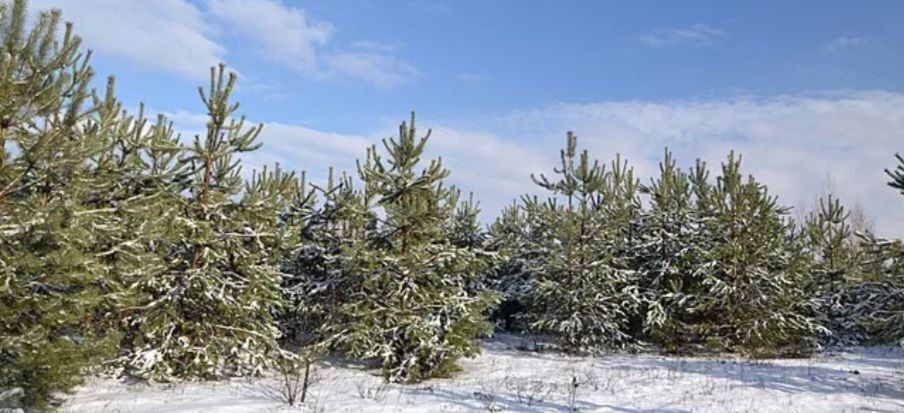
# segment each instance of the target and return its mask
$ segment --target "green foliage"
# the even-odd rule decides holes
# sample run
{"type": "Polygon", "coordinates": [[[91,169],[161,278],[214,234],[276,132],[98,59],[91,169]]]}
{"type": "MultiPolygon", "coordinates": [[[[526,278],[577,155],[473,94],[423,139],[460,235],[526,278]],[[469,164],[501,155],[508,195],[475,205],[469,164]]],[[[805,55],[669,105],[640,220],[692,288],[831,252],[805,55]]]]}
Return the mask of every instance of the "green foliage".
{"type": "Polygon", "coordinates": [[[59,37],[59,12],[44,12],[31,29],[26,29],[26,1],[0,4],[0,173],[0,387],[21,387],[25,390],[24,402],[31,407],[44,407],[52,394],[69,389],[76,383],[85,364],[109,350],[109,341],[95,325],[95,310],[101,307],[105,285],[103,276],[109,269],[95,253],[100,234],[94,228],[106,228],[114,211],[97,208],[92,199],[95,187],[104,184],[96,159],[106,153],[109,142],[94,127],[98,119],[88,85],[94,73],[79,50],[80,41],[68,25],[59,37]]]}
{"type": "Polygon", "coordinates": [[[886,240],[867,234],[863,236],[864,259],[861,268],[862,278],[849,294],[855,298],[856,302],[850,310],[853,319],[856,323],[855,327],[865,332],[864,344],[880,344],[895,343],[904,346],[904,244],[899,240],[886,240]]]}
{"type": "Polygon", "coordinates": [[[785,209],[757,181],[740,173],[740,161],[732,153],[713,184],[704,162],[700,161],[687,174],[679,169],[667,150],[658,177],[641,186],[626,163],[618,156],[608,171],[584,152],[578,156],[575,137],[569,133],[568,146],[561,152],[562,166],[555,170],[560,179],[534,178],[535,182],[555,195],[545,201],[523,197],[523,219],[517,209],[511,209],[492,226],[492,239],[517,252],[491,276],[494,285],[527,305],[507,319],[527,318],[534,332],[555,334],[565,350],[578,351],[650,339],[667,351],[692,350],[704,345],[718,350],[744,351],[755,355],[811,352],[825,330],[814,317],[817,305],[804,238],[795,231],[785,209]],[[640,194],[649,196],[649,207],[644,209],[640,194]],[[514,284],[523,295],[506,292],[514,284]],[[525,273],[526,282],[517,281],[525,273]]]}
{"type": "MultiPolygon", "coordinates": [[[[458,360],[480,351],[473,339],[491,331],[488,313],[505,329],[555,335],[565,351],[579,352],[652,340],[666,350],[694,350],[703,346],[758,355],[808,353],[831,329],[836,344],[904,342],[904,244],[857,232],[847,210],[831,195],[798,227],[764,185],[741,173],[740,158],[731,153],[713,182],[704,161],[682,172],[667,149],[658,176],[643,186],[620,155],[607,167],[577,149],[576,137],[569,133],[554,179],[531,176],[536,184],[550,193],[549,198],[527,197],[505,209],[487,231],[479,221],[480,207],[472,196],[461,203],[460,190],[444,185],[450,173],[438,159],[420,162],[430,134],[419,138],[413,121],[402,123],[398,138],[383,140],[384,152],[371,147],[358,167],[359,189],[350,175],[332,173],[322,188],[277,167],[242,177],[239,156],[257,149],[261,125],[246,126],[231,98],[237,77],[222,66],[211,69],[211,83],[199,92],[209,117],[206,132],[185,145],[164,116],[149,121],[142,108],[129,115],[115,96],[112,77],[103,95],[89,88],[93,73],[70,24],[60,33],[60,12],[44,12],[33,25],[26,22],[26,0],[0,4],[0,388],[22,387],[27,408],[52,408],[52,395],[76,386],[86,368],[97,363],[137,377],[166,380],[257,374],[281,361],[298,359],[280,349],[278,339],[304,345],[306,355],[332,348],[353,357],[379,360],[388,381],[413,382],[456,372],[458,360]]],[[[904,158],[899,157],[889,185],[904,194],[904,158]]]]}
{"type": "Polygon", "coordinates": [[[361,205],[355,208],[351,226],[365,229],[343,252],[344,265],[343,282],[351,297],[337,306],[344,323],[325,327],[332,333],[331,341],[352,356],[380,359],[388,381],[411,382],[448,374],[456,370],[457,359],[477,354],[478,348],[472,339],[490,330],[484,317],[484,312],[494,300],[493,294],[474,288],[487,266],[489,253],[479,248],[455,246],[447,237],[445,229],[454,216],[458,203],[458,191],[444,186],[443,181],[450,175],[439,160],[432,160],[422,171],[416,171],[429,135],[417,138],[413,115],[410,123],[401,123],[399,138],[382,141],[389,158],[385,159],[373,148],[368,149],[366,161],[359,166],[359,175],[364,184],[361,205]]]}
{"type": "MultiPolygon", "coordinates": [[[[854,304],[849,312],[855,328],[864,333],[863,341],[867,343],[897,343],[904,346],[904,243],[900,240],[881,239],[869,233],[860,234],[861,259],[857,261],[859,265],[859,282],[849,287],[848,295],[854,304]]],[[[899,190],[904,196],[904,158],[897,154],[898,166],[894,171],[886,170],[887,175],[891,178],[888,185],[899,190]]]]}
{"type": "Polygon", "coordinates": [[[526,301],[531,288],[527,264],[532,258],[527,247],[531,230],[523,210],[518,204],[514,203],[503,209],[498,217],[489,227],[487,235],[489,248],[499,253],[502,259],[487,272],[485,282],[490,288],[499,293],[499,304],[491,309],[490,318],[502,329],[508,331],[526,331],[527,327],[522,319],[526,301]]]}
{"type": "Polygon", "coordinates": [[[645,297],[645,304],[643,326],[650,338],[667,350],[678,350],[700,341],[697,325],[702,321],[694,309],[707,292],[703,276],[709,268],[704,245],[703,221],[696,210],[689,175],[678,168],[670,151],[666,150],[660,166],[660,176],[641,187],[641,192],[650,196],[650,209],[642,213],[639,226],[640,238],[631,254],[634,266],[640,274],[640,284],[645,297]]]}
{"type": "Polygon", "coordinates": [[[576,137],[569,132],[566,149],[561,151],[561,167],[554,171],[560,178],[554,182],[542,175],[533,181],[556,196],[545,201],[524,197],[524,205],[530,227],[538,231],[528,247],[535,257],[528,265],[532,285],[527,297],[527,315],[532,331],[557,335],[562,349],[574,352],[608,346],[619,346],[631,340],[627,325],[639,302],[632,272],[617,252],[628,243],[627,232],[612,222],[630,222],[635,199],[633,173],[619,160],[613,163],[613,171],[609,172],[597,161],[592,161],[585,150],[576,158],[576,137]]]}
{"type": "Polygon", "coordinates": [[[755,181],[751,175],[745,179],[740,171],[740,160],[731,152],[713,186],[706,179],[708,175],[703,165],[698,163],[693,179],[699,212],[704,221],[705,247],[710,263],[703,282],[707,287],[707,294],[700,296],[697,312],[707,315],[705,324],[701,325],[704,334],[715,339],[710,341],[728,349],[739,349],[756,354],[775,354],[807,352],[816,346],[815,339],[825,330],[806,314],[811,298],[806,289],[810,285],[802,255],[793,239],[791,225],[786,218],[787,209],[779,206],[775,197],[769,194],[765,186],[755,181]]]}
{"type": "Polygon", "coordinates": [[[467,200],[460,202],[455,211],[448,224],[448,232],[447,236],[452,244],[458,247],[469,248],[487,248],[487,235],[479,220],[479,215],[481,211],[478,204],[475,200],[472,192],[467,200]]]}
{"type": "Polygon", "coordinates": [[[197,136],[180,161],[186,163],[187,179],[160,195],[167,206],[160,211],[165,222],[158,222],[161,232],[147,243],[148,250],[157,254],[154,267],[145,269],[130,286],[138,301],[124,321],[128,334],[125,344],[128,353],[120,362],[129,374],[161,380],[184,378],[215,378],[231,375],[257,374],[270,365],[272,358],[278,351],[277,339],[279,335],[274,316],[282,306],[280,262],[283,248],[280,231],[280,213],[286,209],[298,188],[294,176],[278,169],[257,173],[245,184],[234,155],[259,148],[255,141],[261,126],[245,127],[245,120],[231,118],[238,106],[229,100],[236,78],[235,74],[225,75],[225,67],[211,68],[211,83],[207,92],[199,91],[209,115],[206,136],[197,136]]]}
{"type": "Polygon", "coordinates": [[[831,195],[819,200],[818,209],[808,214],[805,220],[802,235],[814,287],[817,308],[813,308],[813,314],[832,334],[825,339],[832,344],[849,344],[861,342],[865,337],[855,312],[859,301],[857,289],[861,282],[861,264],[864,260],[862,244],[856,239],[850,224],[850,214],[836,197],[831,195]]]}
{"type": "Polygon", "coordinates": [[[286,217],[287,235],[295,236],[296,244],[283,264],[283,271],[288,275],[282,284],[288,304],[281,316],[281,327],[285,334],[286,339],[305,346],[315,346],[327,344],[331,326],[343,325],[346,319],[336,310],[341,303],[348,300],[351,292],[342,253],[345,249],[350,248],[353,240],[363,237],[365,230],[373,225],[373,217],[358,216],[363,210],[363,196],[354,189],[352,179],[344,173],[337,181],[331,168],[326,184],[322,187],[308,183],[302,178],[299,191],[286,217]]]}

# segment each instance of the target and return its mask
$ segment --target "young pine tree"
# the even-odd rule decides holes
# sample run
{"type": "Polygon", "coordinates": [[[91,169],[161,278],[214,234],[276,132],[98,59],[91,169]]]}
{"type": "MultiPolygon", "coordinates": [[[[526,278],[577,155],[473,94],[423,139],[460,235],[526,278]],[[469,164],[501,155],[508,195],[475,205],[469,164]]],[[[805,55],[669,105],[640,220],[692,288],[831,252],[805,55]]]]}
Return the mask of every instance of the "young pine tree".
{"type": "Polygon", "coordinates": [[[576,135],[568,133],[566,149],[561,151],[561,167],[554,170],[560,179],[552,181],[543,175],[533,180],[540,186],[552,192],[554,197],[543,201],[525,198],[525,208],[534,228],[545,228],[544,233],[533,240],[530,249],[536,253],[529,265],[533,286],[527,300],[527,314],[532,331],[556,335],[563,350],[574,352],[590,350],[605,346],[619,346],[630,340],[628,325],[631,316],[639,301],[633,281],[633,272],[629,271],[618,252],[624,244],[624,235],[608,221],[614,211],[621,212],[627,191],[613,187],[628,181],[611,177],[598,162],[591,160],[586,150],[577,155],[576,135]]]}
{"type": "Polygon", "coordinates": [[[332,327],[343,324],[342,315],[337,311],[340,304],[348,300],[350,287],[346,282],[348,278],[345,270],[342,252],[352,245],[353,240],[363,235],[364,226],[358,226],[354,218],[361,203],[361,194],[354,189],[351,178],[343,174],[336,182],[331,168],[326,185],[322,187],[307,183],[303,176],[298,196],[293,202],[287,223],[297,242],[283,265],[283,271],[289,275],[282,283],[288,302],[280,320],[286,339],[303,346],[326,344],[329,332],[332,327]]]}
{"type": "Polygon", "coordinates": [[[448,225],[448,237],[456,247],[486,249],[487,235],[479,220],[479,215],[481,211],[478,204],[475,200],[472,192],[467,200],[460,202],[448,225]]]}
{"type": "Polygon", "coordinates": [[[353,356],[380,359],[386,379],[396,382],[411,382],[450,373],[456,369],[456,360],[479,352],[473,338],[490,331],[490,325],[484,318],[485,311],[495,298],[488,292],[475,292],[472,287],[487,268],[486,252],[481,249],[455,246],[447,237],[446,227],[458,207],[457,191],[442,184],[450,173],[437,158],[418,170],[430,134],[417,138],[413,114],[410,123],[401,123],[399,138],[382,141],[389,158],[384,159],[373,147],[368,150],[366,161],[359,166],[359,175],[364,184],[364,204],[357,212],[359,228],[376,218],[380,224],[368,228],[363,237],[356,237],[352,246],[343,252],[347,259],[346,283],[350,296],[337,310],[346,322],[333,327],[333,342],[353,356]]]}
{"type": "Polygon", "coordinates": [[[705,254],[701,228],[703,223],[694,210],[693,196],[689,176],[678,167],[671,153],[666,149],[664,158],[660,165],[660,175],[641,187],[641,192],[649,196],[650,208],[642,213],[638,230],[639,238],[631,255],[637,270],[645,300],[644,318],[643,325],[650,338],[667,350],[678,350],[684,346],[696,343],[699,337],[694,326],[700,321],[693,310],[707,290],[702,281],[707,264],[702,258],[705,254]]]}
{"type": "MultiPolygon", "coordinates": [[[[861,269],[861,282],[856,287],[855,295],[859,301],[852,311],[855,318],[868,335],[868,340],[873,343],[895,343],[904,346],[904,243],[900,240],[892,240],[882,239],[868,233],[862,235],[862,245],[864,257],[861,269]]],[[[904,194],[904,157],[896,155],[899,164],[895,170],[885,170],[891,180],[888,185],[904,194]]]]}
{"type": "Polygon", "coordinates": [[[239,106],[229,101],[236,79],[235,74],[225,75],[225,67],[211,68],[211,88],[200,93],[209,115],[206,136],[196,136],[192,145],[183,152],[189,175],[184,187],[173,189],[173,200],[163,235],[148,244],[148,249],[158,254],[162,262],[158,272],[140,277],[129,287],[138,297],[125,322],[128,329],[127,354],[121,362],[129,374],[159,380],[187,378],[215,378],[231,375],[257,374],[271,364],[278,349],[279,332],[274,318],[282,304],[280,263],[282,250],[279,218],[297,189],[294,176],[278,169],[256,173],[247,184],[242,179],[236,154],[256,150],[260,126],[246,128],[244,120],[231,118],[239,106]]]}
{"type": "Polygon", "coordinates": [[[623,160],[619,153],[610,165],[609,172],[604,175],[604,183],[600,192],[603,200],[602,208],[609,231],[615,235],[615,248],[620,256],[629,257],[638,240],[637,227],[642,208],[639,197],[639,193],[641,188],[639,180],[635,177],[633,167],[629,166],[627,160],[623,160]]]}
{"type": "Polygon", "coordinates": [[[853,286],[851,294],[856,299],[856,303],[850,310],[851,316],[855,321],[859,331],[864,331],[865,343],[878,344],[895,343],[904,347],[904,243],[899,240],[891,240],[879,238],[867,233],[863,238],[864,257],[861,267],[861,280],[853,286]]]}
{"type": "Polygon", "coordinates": [[[55,392],[66,390],[78,382],[83,367],[97,356],[105,353],[111,342],[95,326],[95,310],[102,307],[107,266],[96,253],[99,239],[97,229],[108,226],[115,209],[99,208],[92,200],[96,188],[106,186],[110,177],[97,173],[96,159],[107,150],[109,141],[103,136],[114,133],[104,125],[102,133],[95,133],[89,125],[97,120],[90,83],[93,73],[86,55],[79,50],[80,41],[69,24],[60,34],[60,12],[43,12],[34,24],[27,24],[27,1],[0,2],[0,389],[18,387],[24,390],[23,402],[30,407],[43,408],[55,392]]]}
{"type": "Polygon", "coordinates": [[[529,273],[527,269],[528,263],[532,258],[528,250],[530,229],[525,214],[520,205],[513,203],[502,210],[499,216],[489,227],[487,236],[490,249],[499,253],[502,259],[493,266],[487,274],[486,281],[487,285],[499,295],[499,304],[490,311],[490,318],[504,331],[526,331],[527,327],[523,322],[526,299],[531,289],[529,273]]]}
{"type": "Polygon", "coordinates": [[[858,307],[860,300],[855,288],[858,283],[858,267],[862,258],[849,222],[849,214],[837,198],[830,196],[819,200],[818,210],[811,213],[805,218],[803,233],[806,251],[810,262],[810,271],[813,279],[817,300],[814,312],[820,323],[832,333],[826,337],[828,342],[838,344],[851,344],[863,342],[864,336],[851,310],[858,307]]]}
{"type": "Polygon", "coordinates": [[[806,289],[810,285],[802,256],[791,235],[786,208],[779,206],[775,197],[769,194],[765,186],[754,180],[752,176],[744,178],[740,170],[740,159],[730,153],[714,186],[706,181],[705,166],[698,163],[694,181],[698,212],[704,220],[704,227],[709,264],[703,283],[709,289],[701,298],[695,310],[704,313],[706,318],[702,330],[716,347],[741,350],[759,355],[808,352],[815,347],[816,339],[824,330],[816,321],[806,315],[812,299],[806,289]]]}

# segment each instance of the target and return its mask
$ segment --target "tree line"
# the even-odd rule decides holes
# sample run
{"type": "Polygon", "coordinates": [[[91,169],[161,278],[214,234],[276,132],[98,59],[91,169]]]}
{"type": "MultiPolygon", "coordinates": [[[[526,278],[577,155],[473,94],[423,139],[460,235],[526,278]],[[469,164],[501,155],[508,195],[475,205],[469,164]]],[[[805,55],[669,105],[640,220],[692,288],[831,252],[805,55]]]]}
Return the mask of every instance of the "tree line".
{"type": "MultiPolygon", "coordinates": [[[[310,183],[304,175],[274,166],[243,175],[240,155],[257,149],[262,125],[248,124],[231,97],[237,77],[222,65],[211,69],[211,82],[198,93],[208,117],[205,133],[183,140],[167,118],[123,110],[111,78],[103,91],[94,90],[90,54],[58,11],[43,12],[34,24],[27,24],[26,0],[0,3],[0,363],[0,389],[24,389],[24,405],[36,409],[52,408],[55,394],[72,388],[88,370],[165,381],[260,374],[280,363],[299,363],[326,352],[378,362],[387,381],[412,382],[455,373],[458,359],[478,353],[475,339],[500,330],[550,336],[559,351],[590,353],[606,349],[647,348],[686,353],[729,351],[755,356],[804,355],[827,345],[888,343],[904,341],[904,244],[853,230],[848,210],[831,195],[802,220],[794,220],[767,187],[741,171],[741,156],[732,153],[714,170],[701,160],[683,170],[666,149],[658,176],[643,182],[620,156],[607,165],[579,148],[571,132],[553,174],[529,177],[549,196],[524,196],[502,211],[489,227],[481,225],[479,203],[445,182],[450,174],[440,159],[422,159],[430,134],[418,132],[413,114],[395,136],[367,149],[353,174],[331,172],[325,183],[310,183]]],[[[904,158],[889,174],[891,187],[904,193],[904,158]]]]}

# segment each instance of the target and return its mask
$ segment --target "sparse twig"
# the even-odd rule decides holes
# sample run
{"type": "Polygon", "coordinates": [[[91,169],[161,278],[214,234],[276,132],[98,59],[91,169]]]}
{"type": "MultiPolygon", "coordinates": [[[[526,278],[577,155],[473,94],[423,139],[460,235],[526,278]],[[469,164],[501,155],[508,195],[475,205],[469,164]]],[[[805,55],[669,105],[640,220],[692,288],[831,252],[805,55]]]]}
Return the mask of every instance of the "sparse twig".
{"type": "Polygon", "coordinates": [[[305,403],[310,388],[314,381],[312,373],[312,360],[310,356],[304,356],[299,358],[281,357],[277,365],[280,376],[279,391],[279,395],[283,401],[290,406],[294,406],[297,404],[305,403]]]}
{"type": "Polygon", "coordinates": [[[357,384],[356,388],[358,396],[362,399],[377,401],[377,402],[382,401],[390,390],[390,386],[387,382],[382,381],[377,384],[372,386],[368,386],[365,381],[362,381],[357,384]]]}

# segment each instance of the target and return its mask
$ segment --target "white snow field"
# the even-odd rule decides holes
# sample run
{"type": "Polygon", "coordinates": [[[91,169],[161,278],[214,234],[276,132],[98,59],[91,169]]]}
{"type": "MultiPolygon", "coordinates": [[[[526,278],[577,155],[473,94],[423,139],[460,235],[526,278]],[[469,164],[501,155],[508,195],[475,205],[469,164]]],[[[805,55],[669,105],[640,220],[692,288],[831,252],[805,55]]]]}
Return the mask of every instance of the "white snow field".
{"type": "Polygon", "coordinates": [[[135,412],[370,412],[615,412],[628,413],[747,412],[870,412],[877,413],[904,412],[904,351],[891,347],[858,349],[821,355],[806,359],[752,361],[733,358],[700,358],[666,357],[653,354],[618,354],[596,357],[569,357],[554,353],[535,353],[516,350],[517,339],[510,337],[482,342],[483,355],[462,362],[463,371],[451,379],[438,379],[415,385],[384,385],[377,371],[336,363],[321,363],[315,370],[316,381],[305,405],[290,407],[281,401],[277,376],[204,383],[163,384],[127,383],[122,380],[91,378],[67,399],[61,410],[68,413],[135,412]]]}

